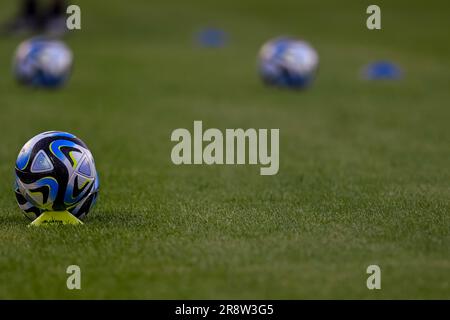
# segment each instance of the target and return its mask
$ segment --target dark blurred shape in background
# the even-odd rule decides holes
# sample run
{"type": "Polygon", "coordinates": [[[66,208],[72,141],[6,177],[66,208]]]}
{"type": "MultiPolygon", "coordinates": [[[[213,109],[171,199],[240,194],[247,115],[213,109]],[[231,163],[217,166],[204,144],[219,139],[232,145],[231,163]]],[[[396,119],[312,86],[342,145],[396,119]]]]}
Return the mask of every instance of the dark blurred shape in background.
{"type": "Polygon", "coordinates": [[[64,34],[66,31],[66,24],[65,15],[67,6],[65,0],[53,0],[45,6],[38,0],[23,0],[19,2],[19,7],[18,12],[14,18],[3,26],[2,32],[7,34],[41,33],[45,33],[50,35],[57,36],[64,34]]]}

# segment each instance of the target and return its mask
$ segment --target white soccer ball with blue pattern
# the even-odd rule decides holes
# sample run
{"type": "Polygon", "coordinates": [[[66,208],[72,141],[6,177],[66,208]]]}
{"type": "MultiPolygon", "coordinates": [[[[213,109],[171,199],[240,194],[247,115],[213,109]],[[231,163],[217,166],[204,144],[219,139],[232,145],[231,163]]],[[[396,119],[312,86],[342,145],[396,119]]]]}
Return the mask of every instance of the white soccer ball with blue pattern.
{"type": "Polygon", "coordinates": [[[34,38],[21,43],[15,53],[13,68],[14,73],[18,81],[23,84],[35,87],[52,88],[60,87],[64,85],[70,77],[73,61],[73,55],[70,49],[62,42],[57,40],[42,38],[34,38]]]}
{"type": "Polygon", "coordinates": [[[315,49],[308,43],[304,41],[286,37],[274,39],[264,44],[259,53],[259,70],[262,80],[267,84],[275,86],[300,89],[308,87],[314,79],[317,72],[319,61],[319,57],[315,49]]]}
{"type": "Polygon", "coordinates": [[[23,147],[18,156],[15,167],[15,194],[19,206],[28,218],[33,219],[37,217],[45,211],[68,211],[81,220],[88,213],[95,203],[99,192],[99,181],[93,157],[87,146],[80,139],[69,133],[54,131],[41,133],[30,140],[23,147]]]}

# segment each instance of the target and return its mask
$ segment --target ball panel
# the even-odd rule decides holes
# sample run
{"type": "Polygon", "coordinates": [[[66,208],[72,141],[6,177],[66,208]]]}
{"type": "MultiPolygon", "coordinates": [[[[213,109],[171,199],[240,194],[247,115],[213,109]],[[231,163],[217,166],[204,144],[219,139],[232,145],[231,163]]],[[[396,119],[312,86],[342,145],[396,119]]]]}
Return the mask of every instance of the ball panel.
{"type": "Polygon", "coordinates": [[[32,220],[38,217],[42,212],[42,210],[31,204],[21,193],[18,187],[17,183],[17,179],[16,178],[15,189],[15,193],[16,199],[20,209],[22,210],[24,214],[28,219],[32,220]]]}

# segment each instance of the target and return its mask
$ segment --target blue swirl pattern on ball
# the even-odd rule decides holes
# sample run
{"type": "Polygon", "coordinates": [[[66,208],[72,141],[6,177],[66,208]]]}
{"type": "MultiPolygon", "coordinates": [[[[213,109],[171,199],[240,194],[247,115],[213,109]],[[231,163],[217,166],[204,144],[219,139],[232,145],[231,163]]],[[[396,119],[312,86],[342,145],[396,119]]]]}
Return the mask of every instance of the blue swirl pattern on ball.
{"type": "Polygon", "coordinates": [[[265,83],[273,86],[293,88],[299,89],[307,87],[314,79],[318,68],[319,58],[315,49],[307,42],[286,37],[274,39],[264,44],[259,53],[259,70],[261,77],[265,83]]]}
{"type": "Polygon", "coordinates": [[[42,38],[34,38],[25,41],[20,44],[15,53],[13,70],[16,77],[19,82],[29,86],[52,88],[60,87],[66,83],[70,75],[73,61],[73,56],[71,51],[62,41],[42,38]]]}
{"type": "Polygon", "coordinates": [[[64,132],[52,131],[40,134],[29,140],[23,147],[18,156],[15,169],[16,177],[14,187],[17,201],[19,206],[28,218],[33,219],[45,211],[56,211],[67,210],[81,220],[88,213],[95,203],[99,193],[99,180],[92,154],[84,143],[74,135],[64,132]]]}

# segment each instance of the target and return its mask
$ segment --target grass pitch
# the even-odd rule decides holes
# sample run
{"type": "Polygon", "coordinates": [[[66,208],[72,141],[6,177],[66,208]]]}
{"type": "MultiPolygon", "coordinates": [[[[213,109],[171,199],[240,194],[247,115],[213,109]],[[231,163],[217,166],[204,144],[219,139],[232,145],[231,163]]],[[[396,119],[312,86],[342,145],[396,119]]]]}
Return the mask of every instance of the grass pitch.
{"type": "MultiPolygon", "coordinates": [[[[450,120],[449,91],[450,57],[448,3],[400,1],[378,3],[382,10],[382,31],[367,31],[365,10],[370,3],[356,1],[339,4],[334,1],[201,1],[138,1],[128,2],[79,1],[82,11],[82,29],[66,38],[75,55],[75,70],[66,89],[49,92],[18,87],[10,75],[10,60],[20,38],[0,38],[0,131],[0,298],[65,298],[450,298],[450,220],[450,120]],[[47,130],[71,131],[86,142],[94,154],[101,181],[101,196],[83,227],[29,229],[16,204],[12,190],[14,161],[21,147],[30,137],[47,130]],[[231,128],[280,128],[280,170],[277,176],[261,177],[257,166],[174,166],[170,160],[170,132],[179,127],[191,128],[194,120],[203,120],[204,127],[231,128]],[[321,57],[320,74],[312,89],[303,93],[265,88],[255,75],[255,57],[263,41],[283,33],[305,38],[316,47],[321,57]],[[399,63],[407,71],[404,81],[371,83],[359,79],[359,70],[365,63],[385,58],[399,63]],[[194,32],[207,25],[223,28],[230,34],[230,44],[222,49],[201,49],[193,43],[194,32]],[[82,291],[67,291],[65,269],[75,263],[82,269],[82,291]],[[376,263],[382,268],[382,290],[369,291],[366,287],[366,267],[376,263]]],[[[13,10],[11,1],[1,5],[0,19],[6,18],[13,10]]]]}

